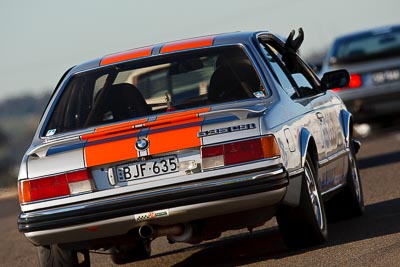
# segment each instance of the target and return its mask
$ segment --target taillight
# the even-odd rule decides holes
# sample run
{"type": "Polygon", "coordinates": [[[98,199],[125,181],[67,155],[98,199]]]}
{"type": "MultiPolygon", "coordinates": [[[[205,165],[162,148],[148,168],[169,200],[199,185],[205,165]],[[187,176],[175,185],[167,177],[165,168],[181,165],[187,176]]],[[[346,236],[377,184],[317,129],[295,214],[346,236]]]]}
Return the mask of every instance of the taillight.
{"type": "Polygon", "coordinates": [[[280,157],[280,152],[275,137],[271,135],[260,138],[240,141],[224,144],[202,147],[201,151],[202,155],[202,169],[210,169],[225,166],[254,161],[269,158],[280,157]]]}
{"type": "Polygon", "coordinates": [[[87,192],[93,191],[95,189],[88,170],[79,171],[51,176],[32,180],[28,180],[20,181],[18,185],[19,189],[19,197],[20,203],[24,203],[46,199],[72,195],[87,192]]]}
{"type": "Polygon", "coordinates": [[[360,74],[350,74],[350,79],[349,83],[347,87],[333,89],[333,91],[339,91],[347,89],[351,89],[358,88],[362,86],[362,78],[360,74]]]}
{"type": "Polygon", "coordinates": [[[362,81],[361,76],[360,74],[351,74],[350,77],[350,79],[348,87],[351,88],[357,88],[361,86],[362,85],[362,81]]]}

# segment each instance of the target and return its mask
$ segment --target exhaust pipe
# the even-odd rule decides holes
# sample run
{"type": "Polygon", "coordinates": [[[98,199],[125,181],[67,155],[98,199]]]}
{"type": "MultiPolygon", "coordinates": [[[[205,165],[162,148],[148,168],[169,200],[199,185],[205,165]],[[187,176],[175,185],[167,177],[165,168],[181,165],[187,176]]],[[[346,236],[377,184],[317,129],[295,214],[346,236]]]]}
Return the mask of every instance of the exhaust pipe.
{"type": "Polygon", "coordinates": [[[139,236],[144,239],[146,239],[150,238],[155,237],[155,229],[150,225],[144,225],[140,227],[138,233],[139,231],[139,236]]]}
{"type": "Polygon", "coordinates": [[[168,239],[173,242],[187,242],[191,238],[193,233],[192,226],[189,224],[175,224],[177,225],[164,226],[160,226],[144,225],[139,228],[139,236],[144,239],[154,238],[157,237],[164,236],[168,236],[168,239]]]}

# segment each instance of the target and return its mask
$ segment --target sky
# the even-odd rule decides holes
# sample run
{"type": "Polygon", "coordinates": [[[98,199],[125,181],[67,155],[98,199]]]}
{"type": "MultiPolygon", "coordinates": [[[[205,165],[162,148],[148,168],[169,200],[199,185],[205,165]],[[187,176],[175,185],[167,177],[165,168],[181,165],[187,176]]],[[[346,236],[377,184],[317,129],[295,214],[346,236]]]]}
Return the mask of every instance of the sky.
{"type": "Polygon", "coordinates": [[[53,90],[63,73],[70,67],[105,55],[138,47],[181,39],[218,33],[240,31],[267,30],[285,36],[293,29],[304,28],[305,38],[301,52],[305,56],[326,50],[335,37],[342,34],[373,27],[400,23],[400,0],[267,0],[148,0],[144,1],[132,0],[70,0],[66,1],[52,0],[0,0],[0,101],[26,94],[38,95],[53,90]]]}

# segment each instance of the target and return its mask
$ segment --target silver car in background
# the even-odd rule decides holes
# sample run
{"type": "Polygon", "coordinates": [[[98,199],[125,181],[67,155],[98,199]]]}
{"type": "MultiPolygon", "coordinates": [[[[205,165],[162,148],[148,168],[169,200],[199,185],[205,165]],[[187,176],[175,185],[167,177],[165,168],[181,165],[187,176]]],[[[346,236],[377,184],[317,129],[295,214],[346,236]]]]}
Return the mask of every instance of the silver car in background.
{"type": "Polygon", "coordinates": [[[348,86],[344,88],[339,88],[336,90],[354,117],[355,122],[366,123],[383,119],[381,118],[389,119],[400,114],[400,25],[393,25],[356,32],[344,35],[337,38],[333,43],[322,66],[321,73],[332,70],[339,69],[347,69],[350,74],[350,82],[348,86]]]}

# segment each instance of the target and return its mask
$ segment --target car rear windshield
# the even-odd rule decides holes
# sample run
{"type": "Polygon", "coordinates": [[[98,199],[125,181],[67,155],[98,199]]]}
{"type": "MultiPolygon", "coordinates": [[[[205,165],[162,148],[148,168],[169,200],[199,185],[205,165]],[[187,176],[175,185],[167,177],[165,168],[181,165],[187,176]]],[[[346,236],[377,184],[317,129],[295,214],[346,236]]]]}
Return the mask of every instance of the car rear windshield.
{"type": "Polygon", "coordinates": [[[390,29],[377,31],[373,31],[343,39],[336,44],[336,46],[331,63],[338,63],[362,61],[372,59],[383,57],[390,57],[396,55],[400,55],[400,27],[390,29]]]}
{"type": "Polygon", "coordinates": [[[100,68],[93,71],[78,74],[70,78],[55,106],[41,136],[47,136],[104,124],[117,122],[150,115],[203,106],[211,104],[267,96],[265,89],[261,85],[260,80],[248,56],[241,46],[227,46],[221,47],[197,50],[177,53],[128,62],[124,62],[117,65],[100,68]]]}

